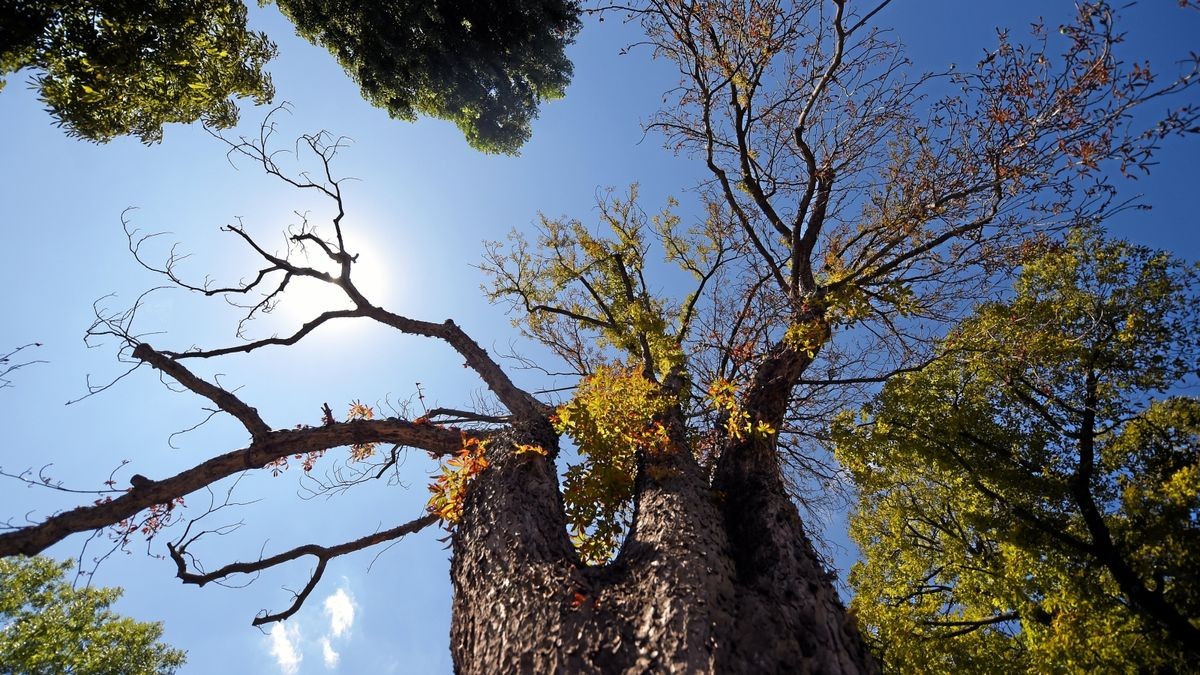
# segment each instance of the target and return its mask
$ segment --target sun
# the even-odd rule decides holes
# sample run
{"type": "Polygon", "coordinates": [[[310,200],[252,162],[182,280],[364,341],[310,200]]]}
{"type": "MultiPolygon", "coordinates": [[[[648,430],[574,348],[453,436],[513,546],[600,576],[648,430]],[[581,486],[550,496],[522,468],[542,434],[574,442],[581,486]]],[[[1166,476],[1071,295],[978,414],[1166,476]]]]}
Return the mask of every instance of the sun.
{"type": "MultiPolygon", "coordinates": [[[[353,303],[339,286],[309,277],[293,277],[273,310],[274,315],[290,323],[298,321],[302,323],[314,319],[323,312],[353,308],[353,303]]],[[[347,248],[358,255],[358,259],[352,266],[350,277],[352,282],[372,305],[383,306],[394,299],[395,280],[389,277],[396,267],[386,264],[386,257],[378,247],[372,246],[369,239],[359,236],[347,248]]],[[[331,274],[336,274],[337,270],[333,263],[318,252],[310,252],[307,257],[302,254],[295,255],[295,262],[331,274]]]]}

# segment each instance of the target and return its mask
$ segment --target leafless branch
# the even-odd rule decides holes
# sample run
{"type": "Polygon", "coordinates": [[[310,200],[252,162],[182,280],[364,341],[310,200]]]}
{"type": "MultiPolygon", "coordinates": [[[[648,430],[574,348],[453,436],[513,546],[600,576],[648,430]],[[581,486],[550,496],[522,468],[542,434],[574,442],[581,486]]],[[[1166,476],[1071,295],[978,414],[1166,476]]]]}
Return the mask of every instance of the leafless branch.
{"type": "Polygon", "coordinates": [[[22,360],[14,361],[14,357],[26,349],[37,348],[43,345],[39,342],[33,342],[15,348],[7,353],[0,355],[0,389],[6,388],[12,386],[9,376],[17,370],[36,364],[43,364],[48,362],[41,360],[22,360]]]}
{"type": "Polygon", "coordinates": [[[238,397],[216,385],[207,382],[196,376],[180,363],[155,350],[146,343],[141,343],[134,350],[131,356],[147,363],[171,377],[177,382],[193,392],[210,400],[219,408],[239,420],[255,440],[261,439],[272,430],[262,419],[255,409],[242,402],[238,397]]]}
{"type": "Polygon", "coordinates": [[[76,508],[50,517],[39,524],[0,534],[0,556],[19,554],[34,555],[73,533],[103,528],[133,517],[138,512],[158,504],[167,504],[226,477],[251,469],[260,468],[280,458],[295,454],[321,451],[336,447],[377,442],[385,442],[419,448],[438,456],[454,454],[460,449],[463,435],[471,432],[444,429],[431,424],[420,424],[403,420],[384,419],[344,422],[318,427],[270,431],[252,442],[251,446],[219,455],[168,478],[149,481],[108,502],[76,508]]]}
{"type": "Polygon", "coordinates": [[[178,578],[185,583],[201,586],[238,574],[253,574],[305,556],[315,556],[317,564],[304,588],[294,595],[293,601],[289,607],[279,613],[265,613],[255,618],[251,624],[258,626],[277,621],[285,620],[298,611],[321,578],[330,559],[402,537],[420,531],[438,521],[437,515],[428,514],[402,525],[335,546],[324,546],[313,544],[303,545],[278,554],[253,561],[232,563],[206,573],[189,572],[186,557],[187,547],[196,541],[200,534],[172,543],[168,543],[169,554],[176,564],[178,578]]]}

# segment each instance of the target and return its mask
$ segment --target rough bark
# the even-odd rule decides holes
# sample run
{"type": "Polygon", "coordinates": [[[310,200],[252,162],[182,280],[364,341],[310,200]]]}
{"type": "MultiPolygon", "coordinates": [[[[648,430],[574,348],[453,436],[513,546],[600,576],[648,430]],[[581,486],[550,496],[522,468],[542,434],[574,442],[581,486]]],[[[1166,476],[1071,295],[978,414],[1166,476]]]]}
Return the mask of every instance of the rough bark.
{"type": "MultiPolygon", "coordinates": [[[[474,479],[454,537],[451,576],[455,588],[450,648],[460,673],[647,673],[870,673],[876,670],[806,536],[796,508],[785,493],[774,437],[752,435],[728,441],[711,483],[688,446],[682,412],[677,407],[662,417],[672,441],[669,448],[643,452],[639,457],[632,527],[615,561],[603,566],[585,566],[570,542],[555,462],[559,441],[542,406],[501,376],[489,381],[515,410],[511,427],[489,434],[489,467],[474,479]],[[515,452],[522,445],[541,446],[548,455],[515,452]]],[[[462,432],[404,419],[364,420],[272,431],[252,408],[227,391],[198,379],[177,361],[142,345],[134,353],[241,420],[252,437],[251,444],[159,481],[139,478],[132,489],[111,501],[56,514],[42,523],[0,535],[0,555],[34,554],[73,533],[104,528],[156,504],[164,504],[223,478],[291,454],[357,443],[386,441],[448,455],[460,448],[462,432]]],[[[763,361],[744,401],[751,415],[778,428],[792,388],[812,357],[779,344],[763,361]]],[[[312,554],[321,561],[318,571],[291,609],[261,618],[268,622],[290,616],[319,579],[325,559],[428,525],[428,518],[341,545],[302,547],[251,563],[234,563],[207,576],[188,573],[182,557],[187,541],[170,548],[184,582],[198,583],[312,554]]],[[[491,363],[474,342],[460,340],[455,346],[472,358],[491,363]]],[[[461,337],[455,325],[440,324],[451,342],[461,337]]]]}
{"type": "MultiPolygon", "coordinates": [[[[545,421],[518,426],[509,438],[497,439],[489,449],[492,465],[472,483],[463,517],[454,535],[451,577],[455,588],[450,646],[458,673],[867,673],[878,672],[806,536],[796,508],[785,493],[772,438],[749,439],[726,447],[715,483],[711,485],[679,437],[674,452],[640,457],[634,523],[617,559],[604,566],[584,566],[570,543],[552,456],[514,453],[516,443],[556,448],[555,436],[545,421]]],[[[763,366],[778,374],[764,390],[787,390],[811,360],[788,356],[763,366]]]]}

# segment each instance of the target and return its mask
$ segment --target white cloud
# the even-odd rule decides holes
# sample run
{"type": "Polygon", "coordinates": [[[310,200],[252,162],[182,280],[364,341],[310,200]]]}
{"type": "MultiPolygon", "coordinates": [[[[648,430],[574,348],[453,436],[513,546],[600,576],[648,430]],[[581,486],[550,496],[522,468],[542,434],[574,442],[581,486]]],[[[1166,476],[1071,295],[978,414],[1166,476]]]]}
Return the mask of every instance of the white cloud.
{"type": "Polygon", "coordinates": [[[337,667],[340,660],[340,654],[333,649],[329,640],[326,636],[321,641],[324,661],[326,668],[332,669],[337,667]]]}
{"type": "Polygon", "coordinates": [[[296,623],[291,623],[286,627],[278,622],[273,624],[270,634],[271,648],[270,653],[276,660],[282,672],[288,675],[293,675],[298,672],[300,663],[303,657],[297,650],[297,644],[300,640],[300,626],[296,623]]]}
{"type": "Polygon", "coordinates": [[[330,621],[330,629],[334,637],[340,637],[349,631],[354,621],[355,615],[355,607],[351,597],[340,587],[335,593],[327,597],[324,602],[324,610],[330,621]]]}

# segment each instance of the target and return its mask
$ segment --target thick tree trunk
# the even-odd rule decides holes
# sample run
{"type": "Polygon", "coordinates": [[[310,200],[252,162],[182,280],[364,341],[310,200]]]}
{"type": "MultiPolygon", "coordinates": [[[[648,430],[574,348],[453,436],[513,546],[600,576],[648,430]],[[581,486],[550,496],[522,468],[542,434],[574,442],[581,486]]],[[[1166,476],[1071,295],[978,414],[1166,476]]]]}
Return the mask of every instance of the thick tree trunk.
{"type": "Polygon", "coordinates": [[[710,485],[688,450],[640,459],[634,526],[615,561],[602,567],[583,566],[570,543],[553,458],[511,451],[516,442],[558,447],[548,424],[536,424],[488,446],[492,465],[472,482],[463,518],[454,536],[451,572],[454,590],[451,650],[459,673],[864,673],[877,671],[808,542],[796,510],[783,489],[771,438],[727,448],[715,487],[710,485]]]}
{"type": "MultiPolygon", "coordinates": [[[[797,509],[787,496],[782,477],[775,464],[747,459],[720,463],[714,486],[723,499],[724,524],[730,544],[729,553],[736,570],[736,624],[729,646],[718,666],[718,672],[823,673],[875,672],[876,668],[868,655],[857,630],[838,597],[830,576],[821,564],[803,528],[797,509]]],[[[748,439],[742,447],[730,449],[750,455],[774,454],[773,443],[767,439],[748,439]]]]}

